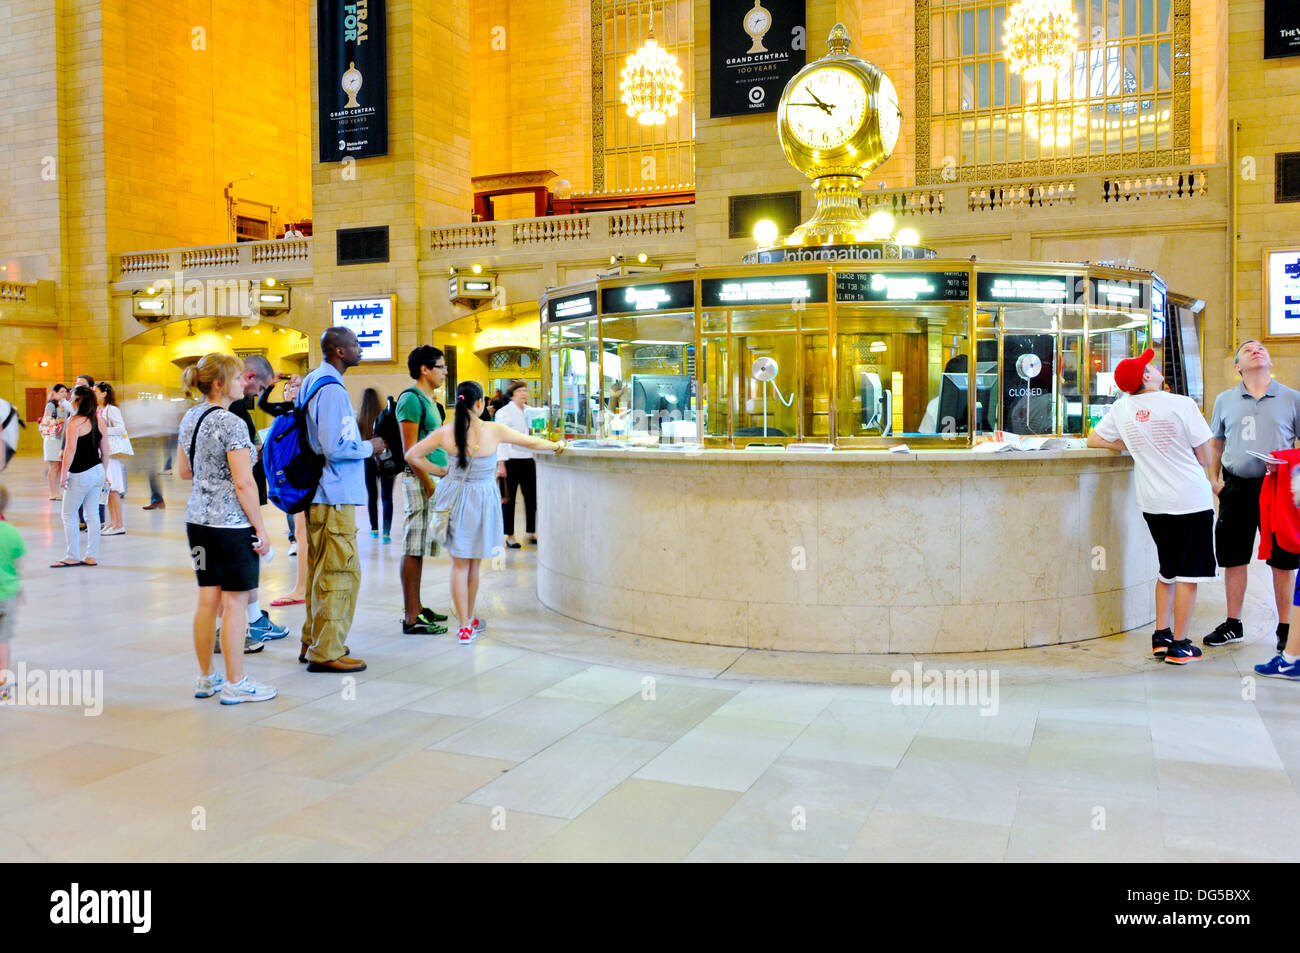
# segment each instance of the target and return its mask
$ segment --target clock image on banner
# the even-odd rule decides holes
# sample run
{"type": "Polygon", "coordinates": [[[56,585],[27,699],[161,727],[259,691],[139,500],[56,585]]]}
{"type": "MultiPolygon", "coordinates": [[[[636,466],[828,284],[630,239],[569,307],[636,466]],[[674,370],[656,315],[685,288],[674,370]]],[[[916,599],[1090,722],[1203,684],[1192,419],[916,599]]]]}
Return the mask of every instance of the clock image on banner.
{"type": "Polygon", "coordinates": [[[775,111],[782,91],[790,78],[804,66],[806,57],[805,4],[802,0],[710,0],[711,38],[710,43],[711,103],[710,116],[715,118],[775,111]]]}
{"type": "Polygon", "coordinates": [[[385,9],[384,0],[349,2],[342,0],[318,0],[318,75],[320,162],[387,155],[387,81],[385,9]]]}

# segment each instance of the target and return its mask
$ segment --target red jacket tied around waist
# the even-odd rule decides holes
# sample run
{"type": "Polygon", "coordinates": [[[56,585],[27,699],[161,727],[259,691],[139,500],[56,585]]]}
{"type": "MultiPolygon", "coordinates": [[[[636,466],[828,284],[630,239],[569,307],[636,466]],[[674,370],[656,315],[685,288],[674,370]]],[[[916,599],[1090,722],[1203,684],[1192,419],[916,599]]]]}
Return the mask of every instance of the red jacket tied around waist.
{"type": "Polygon", "coordinates": [[[1271,556],[1274,535],[1279,547],[1291,553],[1300,553],[1300,512],[1295,503],[1292,492],[1292,475],[1300,461],[1300,449],[1274,451],[1273,456],[1284,462],[1265,476],[1260,495],[1260,536],[1259,559],[1267,559],[1271,556]]]}

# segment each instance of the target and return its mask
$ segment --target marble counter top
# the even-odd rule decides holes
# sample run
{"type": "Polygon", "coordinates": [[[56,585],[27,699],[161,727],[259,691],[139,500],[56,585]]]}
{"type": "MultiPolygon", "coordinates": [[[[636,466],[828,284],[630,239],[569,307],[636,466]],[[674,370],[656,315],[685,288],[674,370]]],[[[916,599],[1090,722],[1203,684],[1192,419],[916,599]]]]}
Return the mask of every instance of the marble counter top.
{"type": "MultiPolygon", "coordinates": [[[[630,447],[623,448],[566,447],[558,460],[618,460],[644,462],[668,462],[677,461],[761,464],[785,463],[868,464],[937,463],[996,464],[1055,461],[1113,461],[1131,465],[1131,459],[1126,452],[1087,448],[1028,451],[979,452],[969,449],[913,449],[903,452],[874,449],[837,449],[832,451],[719,449],[710,448],[670,450],[653,447],[630,447]]],[[[538,460],[557,460],[552,454],[538,454],[538,460]]]]}

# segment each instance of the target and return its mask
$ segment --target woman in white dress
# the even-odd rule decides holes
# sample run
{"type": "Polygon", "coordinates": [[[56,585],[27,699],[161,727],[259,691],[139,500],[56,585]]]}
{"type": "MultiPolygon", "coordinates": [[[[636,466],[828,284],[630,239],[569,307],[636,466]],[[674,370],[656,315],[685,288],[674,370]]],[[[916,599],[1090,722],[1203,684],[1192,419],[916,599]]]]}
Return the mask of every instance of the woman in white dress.
{"type": "Polygon", "coordinates": [[[133,453],[124,418],[111,384],[103,380],[95,384],[95,393],[99,414],[105,421],[111,456],[108,469],[108,481],[110,488],[107,507],[109,517],[100,535],[125,535],[122,499],[126,485],[125,469],[122,458],[133,453]]]}
{"type": "Polygon", "coordinates": [[[39,430],[43,438],[43,456],[47,469],[47,485],[51,502],[62,500],[59,485],[61,464],[63,452],[63,431],[68,417],[71,411],[68,388],[60,383],[51,388],[39,426],[39,430]]]}

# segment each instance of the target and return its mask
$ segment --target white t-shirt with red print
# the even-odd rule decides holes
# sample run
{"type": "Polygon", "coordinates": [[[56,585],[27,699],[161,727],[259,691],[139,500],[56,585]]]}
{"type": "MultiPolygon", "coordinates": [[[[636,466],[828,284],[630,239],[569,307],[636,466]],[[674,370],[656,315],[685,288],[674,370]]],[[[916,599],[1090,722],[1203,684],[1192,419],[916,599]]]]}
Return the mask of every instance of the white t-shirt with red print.
{"type": "Polygon", "coordinates": [[[1213,490],[1192,449],[1210,440],[1212,433],[1198,407],[1189,397],[1163,392],[1146,392],[1135,395],[1125,395],[1115,402],[1094,430],[1108,441],[1123,441],[1134,460],[1137,498],[1141,512],[1157,514],[1184,514],[1213,510],[1213,490]]]}

